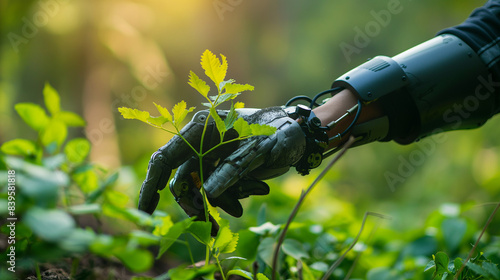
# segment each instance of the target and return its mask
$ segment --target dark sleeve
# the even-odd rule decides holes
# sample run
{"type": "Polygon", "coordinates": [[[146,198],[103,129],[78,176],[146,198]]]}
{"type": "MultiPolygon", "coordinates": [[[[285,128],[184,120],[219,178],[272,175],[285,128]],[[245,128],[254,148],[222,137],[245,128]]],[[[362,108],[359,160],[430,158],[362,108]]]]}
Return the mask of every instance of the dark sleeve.
{"type": "Polygon", "coordinates": [[[475,50],[488,67],[491,72],[494,76],[496,80],[500,80],[500,0],[490,0],[482,7],[475,9],[469,17],[464,22],[457,26],[445,29],[439,32],[439,34],[445,33],[454,35],[466,42],[469,46],[475,50]]]}

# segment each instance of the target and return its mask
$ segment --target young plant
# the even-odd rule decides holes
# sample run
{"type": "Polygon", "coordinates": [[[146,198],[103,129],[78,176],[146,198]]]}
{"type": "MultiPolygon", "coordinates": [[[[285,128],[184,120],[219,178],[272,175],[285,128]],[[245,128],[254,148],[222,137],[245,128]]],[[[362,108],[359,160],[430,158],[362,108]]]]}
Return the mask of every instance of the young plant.
{"type": "MultiPolygon", "coordinates": [[[[0,148],[0,182],[6,182],[10,178],[8,186],[0,184],[0,205],[9,205],[8,216],[13,219],[14,231],[5,224],[0,227],[1,232],[8,235],[14,233],[15,237],[7,248],[15,253],[15,260],[9,273],[15,271],[20,278],[34,269],[40,278],[40,263],[55,262],[61,267],[61,259],[68,257],[72,258],[71,277],[77,278],[79,260],[88,252],[111,259],[118,259],[130,270],[136,272],[146,271],[153,265],[153,255],[144,247],[159,244],[159,238],[146,231],[135,230],[123,235],[100,234],[100,229],[82,228],[74,218],[83,215],[93,215],[100,224],[104,217],[120,218],[131,222],[139,227],[161,226],[163,222],[159,217],[151,217],[135,209],[126,207],[128,196],[114,189],[113,185],[119,177],[117,173],[109,175],[101,168],[87,161],[90,150],[90,142],[84,138],[67,139],[69,127],[80,127],[85,125],[85,121],[76,113],[62,110],[58,92],[46,82],[43,92],[46,110],[42,106],[32,103],[17,103],[14,108],[25,123],[36,131],[37,137],[35,141],[18,138],[3,143],[0,148]]],[[[0,258],[5,263],[6,251],[0,258]]],[[[2,207],[1,211],[8,210],[2,207]]]]}
{"type": "MultiPolygon", "coordinates": [[[[226,79],[228,64],[225,56],[221,54],[221,59],[217,58],[211,51],[207,50],[201,55],[201,66],[216,88],[216,94],[209,95],[211,88],[208,84],[192,71],[190,71],[188,84],[207,100],[202,105],[208,107],[209,116],[205,121],[205,125],[201,136],[200,147],[193,147],[183,136],[180,132],[181,124],[188,114],[193,111],[194,107],[188,109],[185,101],[181,101],[174,106],[171,114],[166,108],[154,103],[160,115],[155,117],[148,112],[124,107],[118,108],[125,119],[137,119],[152,126],[177,135],[182,138],[193,151],[199,160],[201,185],[203,186],[203,158],[208,154],[222,145],[260,135],[272,135],[277,129],[268,125],[250,124],[242,118],[239,118],[236,109],[244,107],[243,102],[231,103],[229,111],[224,121],[216,110],[220,105],[231,101],[243,92],[255,90],[253,86],[246,84],[237,84],[234,79],[226,79]],[[220,142],[205,151],[203,144],[208,122],[214,120],[219,134],[220,142]],[[225,141],[225,133],[233,128],[239,136],[225,141]],[[168,124],[172,124],[174,131],[164,126],[168,124]]],[[[189,232],[200,242],[206,246],[206,265],[210,261],[210,254],[214,257],[224,280],[225,276],[220,263],[219,255],[223,253],[230,253],[235,250],[239,235],[230,231],[228,222],[222,220],[213,208],[210,211],[222,226],[215,238],[211,238],[210,232],[211,225],[208,221],[210,207],[203,187],[200,187],[203,198],[206,222],[196,222],[189,220],[176,228],[172,227],[161,236],[159,257],[180,237],[182,233],[189,232]]]]}

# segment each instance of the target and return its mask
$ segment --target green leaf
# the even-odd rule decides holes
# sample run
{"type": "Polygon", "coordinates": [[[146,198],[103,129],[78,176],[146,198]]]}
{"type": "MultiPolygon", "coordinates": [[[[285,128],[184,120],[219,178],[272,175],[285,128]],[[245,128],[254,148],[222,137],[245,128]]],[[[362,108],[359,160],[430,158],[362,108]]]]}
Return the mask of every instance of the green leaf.
{"type": "Polygon", "coordinates": [[[466,233],[467,229],[467,225],[465,220],[460,218],[448,218],[443,221],[441,225],[444,241],[449,251],[454,251],[460,244],[466,233]]]}
{"type": "Polygon", "coordinates": [[[217,128],[219,132],[219,133],[223,133],[227,131],[226,127],[224,122],[218,114],[214,107],[210,108],[210,116],[212,116],[215,122],[217,128]]]}
{"type": "Polygon", "coordinates": [[[163,116],[153,117],[151,117],[151,116],[147,118],[148,123],[152,124],[152,125],[160,127],[164,125],[163,124],[167,123],[169,120],[163,116]]]}
{"type": "Polygon", "coordinates": [[[217,250],[219,254],[226,253],[230,253],[235,251],[237,244],[239,236],[237,233],[233,233],[230,229],[228,224],[225,225],[221,224],[221,226],[217,235],[215,239],[215,242],[213,247],[217,250]]]}
{"type": "MultiPolygon", "coordinates": [[[[126,208],[123,206],[120,207],[109,203],[102,204],[103,214],[109,217],[122,219],[133,223],[139,226],[150,226],[153,224],[153,220],[150,215],[140,210],[133,208],[126,208]]],[[[127,199],[128,201],[128,197],[124,197],[127,199]]],[[[106,193],[110,191],[108,190],[106,193]]]]}
{"type": "Polygon", "coordinates": [[[14,106],[17,112],[23,120],[24,122],[37,131],[41,131],[47,126],[49,122],[49,118],[46,113],[44,109],[40,106],[36,104],[30,103],[19,103],[14,106]]]}
{"type": "Polygon", "coordinates": [[[432,261],[429,261],[424,269],[424,273],[425,272],[431,269],[436,267],[435,261],[434,260],[430,260],[432,261]]]}
{"type": "Polygon", "coordinates": [[[176,223],[170,228],[166,235],[162,236],[161,240],[160,241],[160,248],[158,253],[157,258],[160,258],[168,249],[180,236],[182,234],[186,232],[187,228],[192,224],[194,218],[190,218],[176,223]]]}
{"type": "Polygon", "coordinates": [[[161,116],[166,119],[167,122],[172,122],[172,116],[168,110],[160,105],[153,102],[161,116]]]}
{"type": "Polygon", "coordinates": [[[233,83],[229,84],[226,84],[224,89],[226,94],[233,94],[240,93],[247,90],[252,91],[254,90],[254,87],[248,84],[240,84],[233,83]]]}
{"type": "Polygon", "coordinates": [[[102,211],[101,206],[100,204],[82,204],[78,205],[72,205],[68,208],[68,212],[74,215],[94,214],[100,213],[102,211]]]}
{"type": "Polygon", "coordinates": [[[242,118],[239,118],[234,122],[233,127],[236,131],[237,131],[240,138],[246,137],[252,135],[252,129],[251,129],[249,124],[242,118]]]}
{"type": "Polygon", "coordinates": [[[397,271],[384,267],[376,267],[368,271],[367,275],[366,280],[398,280],[405,279],[400,276],[397,271]]]}
{"type": "Polygon", "coordinates": [[[209,108],[213,107],[212,103],[208,103],[204,102],[206,103],[201,103],[202,105],[209,108]]]}
{"type": "Polygon", "coordinates": [[[212,224],[211,222],[200,221],[196,221],[192,223],[188,229],[188,232],[192,234],[199,242],[206,245],[210,243],[211,239],[211,234],[210,236],[212,224]]]}
{"type": "Polygon", "coordinates": [[[225,93],[218,96],[217,95],[216,103],[215,101],[214,106],[217,106],[229,100],[231,100],[237,97],[241,93],[234,93],[228,94],[230,93],[225,93]]]}
{"type": "Polygon", "coordinates": [[[128,268],[134,272],[143,272],[148,270],[152,265],[154,260],[152,254],[148,251],[144,249],[127,249],[121,250],[115,253],[116,257],[122,261],[128,268]]]}
{"type": "Polygon", "coordinates": [[[235,111],[235,107],[232,103],[232,105],[227,116],[224,120],[225,129],[228,130],[232,128],[234,124],[238,117],[238,113],[235,111]]]}
{"type": "Polygon", "coordinates": [[[105,193],[106,199],[109,203],[115,206],[120,208],[124,208],[127,204],[129,200],[129,196],[126,194],[112,189],[108,189],[105,193]]]}
{"type": "Polygon", "coordinates": [[[460,269],[461,265],[462,267],[463,261],[461,258],[457,257],[454,261],[454,266],[455,272],[458,272],[458,269],[460,269]]]}
{"type": "Polygon", "coordinates": [[[71,140],[66,144],[66,145],[64,149],[64,153],[66,156],[67,160],[75,164],[79,164],[83,162],[89,153],[90,149],[90,143],[87,139],[81,138],[76,138],[71,140]]]}
{"type": "Polygon", "coordinates": [[[162,236],[167,234],[170,228],[174,225],[172,221],[170,216],[166,216],[162,217],[158,217],[154,219],[160,221],[155,227],[152,233],[157,236],[162,236]]]}
{"type": "Polygon", "coordinates": [[[121,107],[117,109],[119,110],[119,111],[125,119],[136,119],[147,123],[150,116],[149,112],[145,111],[142,111],[137,109],[133,109],[125,107],[121,107]]]}
{"type": "Polygon", "coordinates": [[[55,89],[47,82],[46,81],[43,91],[45,105],[52,116],[55,116],[60,110],[60,99],[59,95],[55,89]]]}
{"type": "Polygon", "coordinates": [[[53,119],[48,125],[41,133],[41,139],[42,143],[46,148],[50,145],[54,145],[55,144],[59,148],[66,139],[67,135],[67,127],[62,121],[55,119],[53,119]]]}
{"type": "Polygon", "coordinates": [[[191,107],[188,109],[185,101],[182,101],[173,106],[172,111],[174,115],[174,119],[173,121],[175,125],[180,125],[187,115],[189,113],[195,109],[195,107],[191,107]]]}
{"type": "Polygon", "coordinates": [[[70,252],[83,253],[87,251],[91,243],[95,240],[96,236],[95,232],[90,229],[85,230],[80,228],[74,228],[68,236],[58,242],[58,246],[66,251],[70,252]]]}
{"type": "Polygon", "coordinates": [[[500,270],[496,264],[489,262],[483,262],[482,265],[483,270],[490,276],[490,278],[497,280],[500,280],[500,270]]]}
{"type": "Polygon", "coordinates": [[[276,128],[269,125],[263,124],[250,124],[250,128],[253,136],[264,135],[269,136],[275,133],[276,132],[276,128]]]}
{"type": "Polygon", "coordinates": [[[92,203],[94,202],[100,197],[104,194],[108,187],[114,183],[118,178],[118,172],[116,172],[111,175],[105,179],[105,180],[99,187],[99,188],[92,192],[88,195],[86,200],[84,201],[87,203],[92,203]]]}
{"type": "Polygon", "coordinates": [[[188,280],[209,279],[213,279],[213,277],[201,277],[204,276],[208,276],[212,275],[217,269],[214,263],[210,265],[205,265],[199,268],[188,268],[187,265],[181,265],[177,267],[170,269],[168,272],[167,278],[163,278],[157,277],[156,280],[167,280],[165,279],[174,280],[188,280]]]}
{"type": "Polygon", "coordinates": [[[17,138],[19,139],[14,139],[3,143],[0,149],[3,153],[11,155],[22,156],[29,156],[36,155],[37,151],[37,148],[34,142],[25,139],[21,139],[17,138]]]}
{"type": "Polygon", "coordinates": [[[469,261],[466,265],[467,267],[475,273],[484,277],[488,277],[488,278],[486,279],[490,279],[488,276],[488,274],[482,267],[477,264],[470,262],[469,261]]]}
{"type": "Polygon", "coordinates": [[[235,275],[240,276],[247,279],[253,280],[253,276],[250,272],[239,269],[229,270],[226,276],[228,278],[230,277],[228,276],[235,275]]]}
{"type": "Polygon", "coordinates": [[[301,261],[302,267],[302,272],[303,280],[316,280],[316,278],[309,267],[306,263],[301,261]]]}
{"type": "Polygon", "coordinates": [[[448,270],[449,258],[446,253],[442,252],[438,252],[434,257],[434,259],[436,266],[436,274],[442,274],[446,272],[450,272],[448,270]]]}
{"type": "Polygon", "coordinates": [[[228,66],[227,61],[225,56],[221,54],[222,62],[211,52],[207,48],[202,55],[201,60],[201,65],[204,70],[206,75],[214,82],[217,87],[224,79],[226,75],[228,66]]]}
{"type": "Polygon", "coordinates": [[[72,217],[62,210],[54,209],[48,210],[35,207],[31,207],[25,214],[23,218],[23,222],[30,227],[33,232],[39,237],[44,240],[54,242],[60,241],[70,234],[75,227],[75,223],[72,217]]]}
{"type": "Polygon", "coordinates": [[[272,267],[272,261],[275,249],[277,244],[276,243],[273,237],[267,237],[263,239],[262,240],[260,244],[259,244],[257,249],[258,251],[258,256],[270,267],[272,267]]]}
{"type": "Polygon", "coordinates": [[[306,259],[310,257],[308,254],[305,250],[303,246],[299,241],[292,239],[285,239],[282,246],[283,252],[297,260],[300,260],[304,258],[306,259]]]}
{"type": "Polygon", "coordinates": [[[257,276],[257,280],[269,280],[269,278],[263,274],[262,273],[258,273],[257,276]]]}
{"type": "Polygon", "coordinates": [[[157,245],[159,242],[160,238],[157,236],[145,231],[139,230],[132,230],[129,234],[130,241],[129,242],[141,245],[142,246],[146,246],[157,245]]]}
{"type": "Polygon", "coordinates": [[[236,81],[233,79],[228,79],[230,80],[223,81],[218,85],[219,89],[219,93],[220,91],[221,93],[226,86],[227,85],[234,83],[236,81]]]}
{"type": "Polygon", "coordinates": [[[98,179],[97,175],[94,171],[93,169],[89,169],[81,172],[76,172],[72,177],[73,179],[80,188],[83,193],[88,194],[98,189],[98,179]]]}
{"type": "Polygon", "coordinates": [[[86,123],[83,119],[82,117],[75,113],[67,111],[61,111],[54,117],[59,120],[60,120],[68,126],[73,127],[81,127],[86,125],[86,123]]]}
{"type": "Polygon", "coordinates": [[[206,84],[206,82],[198,77],[193,71],[190,71],[189,80],[188,84],[199,92],[202,96],[207,97],[208,93],[210,89],[210,86],[206,84]]]}

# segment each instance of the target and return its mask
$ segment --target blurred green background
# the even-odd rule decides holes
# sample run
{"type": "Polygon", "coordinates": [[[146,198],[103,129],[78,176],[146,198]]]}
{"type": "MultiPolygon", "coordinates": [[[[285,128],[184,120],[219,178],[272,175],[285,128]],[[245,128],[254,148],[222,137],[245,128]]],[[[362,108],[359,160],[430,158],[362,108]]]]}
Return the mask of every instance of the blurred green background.
{"type": "MultiPolygon", "coordinates": [[[[227,56],[229,64],[228,76],[240,83],[255,85],[255,91],[238,98],[249,107],[265,107],[283,104],[294,95],[312,95],[328,88],[336,77],[376,55],[392,56],[432,37],[441,29],[458,24],[485,1],[434,1],[430,0],[372,1],[365,0],[273,1],[217,0],[213,1],[107,0],[72,1],[68,0],[0,0],[0,143],[18,137],[33,139],[37,137],[22,121],[13,108],[17,102],[43,103],[42,89],[46,80],[59,91],[63,108],[80,113],[87,122],[87,128],[70,130],[70,137],[87,136],[92,143],[91,160],[111,170],[120,170],[119,188],[130,195],[132,205],[136,202],[139,187],[144,177],[150,155],[169,140],[171,135],[135,121],[124,120],[117,111],[118,107],[125,106],[154,112],[154,102],[169,108],[182,99],[199,108],[203,99],[187,84],[189,69],[201,75],[200,56],[205,49],[227,56]],[[340,46],[347,44],[354,45],[358,30],[365,32],[367,27],[372,28],[365,44],[347,57],[340,46]],[[377,21],[376,14],[389,9],[395,10],[385,22],[377,21]]],[[[438,142],[431,138],[412,145],[402,146],[392,143],[375,143],[351,150],[315,189],[296,219],[327,223],[360,221],[365,211],[373,211],[394,217],[383,225],[394,232],[425,228],[427,218],[432,211],[454,211],[454,204],[470,203],[471,207],[464,214],[478,221],[484,221],[494,207],[488,203],[500,199],[500,120],[495,116],[480,129],[447,133],[438,142]],[[391,174],[399,175],[401,180],[394,184],[386,179],[391,174]],[[405,162],[418,158],[417,163],[404,172],[405,162]]],[[[236,228],[255,225],[257,213],[263,204],[267,205],[267,218],[275,223],[283,223],[300,193],[320,171],[322,166],[304,178],[292,170],[287,175],[270,181],[272,189],[269,196],[244,200],[245,215],[240,219],[230,219],[236,228]]],[[[168,191],[164,191],[159,207],[179,218],[184,217],[168,191]]],[[[491,234],[500,234],[500,217],[496,217],[490,229],[491,234]]]]}

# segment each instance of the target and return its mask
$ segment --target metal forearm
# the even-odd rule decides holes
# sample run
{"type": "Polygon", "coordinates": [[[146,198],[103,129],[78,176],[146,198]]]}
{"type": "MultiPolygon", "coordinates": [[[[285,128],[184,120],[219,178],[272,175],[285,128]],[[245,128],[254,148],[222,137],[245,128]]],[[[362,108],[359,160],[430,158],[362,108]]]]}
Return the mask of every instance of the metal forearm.
{"type": "Polygon", "coordinates": [[[494,114],[497,102],[493,94],[479,98],[471,98],[477,94],[478,81],[489,76],[486,67],[474,51],[460,39],[452,35],[441,35],[408,50],[392,58],[386,57],[376,57],[364,64],[343,75],[333,83],[333,86],[340,86],[348,88],[357,93],[363,102],[370,102],[378,98],[389,118],[390,130],[384,140],[396,140],[402,143],[407,143],[440,131],[461,129],[478,127],[494,114]],[[462,115],[460,121],[453,121],[450,114],[465,104],[470,101],[474,109],[462,115]]]}

